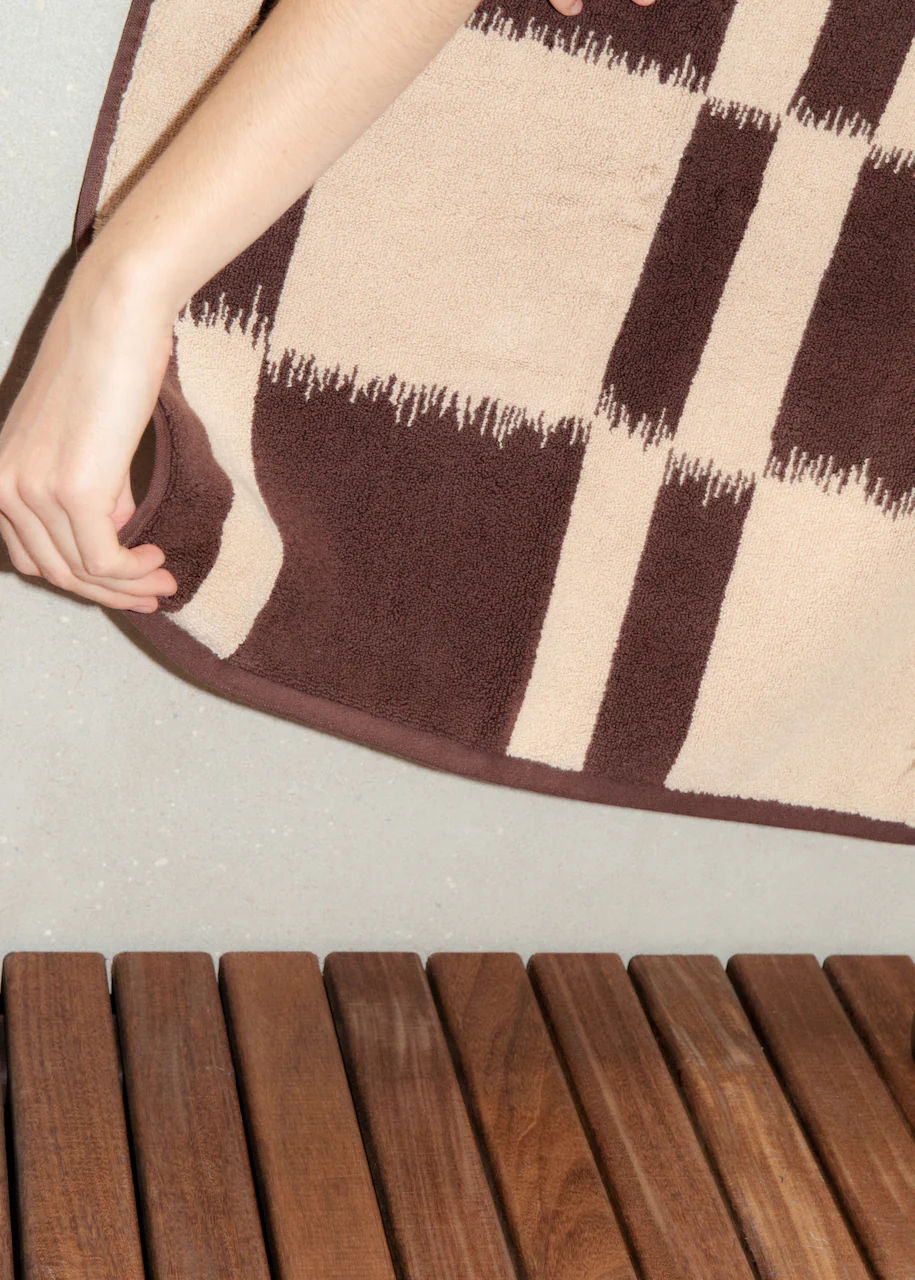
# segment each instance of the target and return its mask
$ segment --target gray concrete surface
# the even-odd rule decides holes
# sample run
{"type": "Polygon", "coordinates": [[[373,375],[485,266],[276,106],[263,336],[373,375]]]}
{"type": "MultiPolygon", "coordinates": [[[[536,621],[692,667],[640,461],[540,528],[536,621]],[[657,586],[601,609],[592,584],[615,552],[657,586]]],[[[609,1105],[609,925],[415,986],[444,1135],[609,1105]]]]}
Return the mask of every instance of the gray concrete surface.
{"type": "MultiPolygon", "coordinates": [[[[336,949],[459,950],[612,950],[627,962],[635,953],[694,952],[728,957],[739,951],[913,953],[915,858],[910,846],[587,804],[503,788],[430,770],[227,701],[172,673],[102,609],[13,571],[0,546],[0,954],[15,950],[165,950],[306,949],[322,957],[336,949]]],[[[0,421],[4,418],[68,271],[67,248],[86,157],[128,0],[4,0],[0,9],[0,280],[0,421]]]]}

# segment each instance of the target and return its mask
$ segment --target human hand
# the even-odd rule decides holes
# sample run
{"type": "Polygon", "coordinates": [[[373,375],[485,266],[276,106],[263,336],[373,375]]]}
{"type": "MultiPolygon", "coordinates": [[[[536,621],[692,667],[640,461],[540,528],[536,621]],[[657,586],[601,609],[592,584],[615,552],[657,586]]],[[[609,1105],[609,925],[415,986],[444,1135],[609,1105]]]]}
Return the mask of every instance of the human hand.
{"type": "Polygon", "coordinates": [[[137,290],[98,276],[86,253],[76,267],[47,328],[32,367],[0,431],[0,531],[15,569],[24,574],[42,576],[54,585],[109,607],[152,613],[158,606],[157,596],[173,594],[178,584],[163,566],[164,552],[152,543],[125,549],[116,535],[136,509],[130,485],[129,465],[155,406],[172,346],[172,321],[137,290]]]}

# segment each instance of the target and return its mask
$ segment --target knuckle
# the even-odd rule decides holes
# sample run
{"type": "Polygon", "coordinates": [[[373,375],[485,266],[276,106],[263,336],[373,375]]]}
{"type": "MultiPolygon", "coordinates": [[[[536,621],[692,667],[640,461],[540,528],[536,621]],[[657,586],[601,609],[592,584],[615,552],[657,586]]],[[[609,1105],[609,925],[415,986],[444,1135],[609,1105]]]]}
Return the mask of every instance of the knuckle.
{"type": "Polygon", "coordinates": [[[29,507],[40,506],[45,499],[46,493],[39,485],[25,477],[20,477],[17,482],[16,489],[16,496],[22,503],[29,507]]]}
{"type": "Polygon", "coordinates": [[[72,491],[71,487],[66,484],[55,484],[48,487],[47,494],[48,498],[60,507],[65,508],[72,507],[78,504],[78,497],[72,491]]]}
{"type": "Polygon", "coordinates": [[[87,483],[75,478],[57,480],[51,487],[50,493],[54,500],[64,508],[75,509],[87,506],[91,497],[90,487],[87,483]]]}
{"type": "Polygon", "coordinates": [[[107,557],[102,556],[100,557],[90,557],[85,560],[86,571],[92,576],[97,577],[102,577],[113,576],[113,567],[107,557]]]}

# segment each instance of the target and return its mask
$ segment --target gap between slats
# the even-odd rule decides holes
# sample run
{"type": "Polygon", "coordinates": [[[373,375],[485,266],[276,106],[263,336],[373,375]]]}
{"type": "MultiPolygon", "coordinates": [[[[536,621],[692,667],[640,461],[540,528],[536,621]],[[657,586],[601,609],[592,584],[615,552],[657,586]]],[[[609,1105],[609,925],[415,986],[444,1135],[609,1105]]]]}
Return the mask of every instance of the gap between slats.
{"type": "MultiPolygon", "coordinates": [[[[766,1060],[816,1163],[822,1178],[831,1196],[860,1257],[863,1266],[875,1280],[879,1280],[864,1243],[843,1199],[834,1177],[823,1158],[808,1124],[801,1112],[750,1004],[728,973],[732,988],[763,1052],[766,1060]]],[[[870,1051],[860,1035],[856,1025],[852,1023],[855,1034],[864,1046],[869,1058],[874,1061],[870,1051]]]]}
{"type": "MultiPolygon", "coordinates": [[[[836,1175],[832,1171],[814,1130],[814,1120],[806,1119],[771,1046],[758,1014],[754,1009],[749,989],[745,994],[732,972],[741,952],[728,960],[725,970],[731,987],[783,1096],[790,1108],[800,1132],[840,1215],[868,1274],[876,1278],[880,1273],[861,1230],[855,1223],[851,1207],[847,1205],[836,1175]]],[[[874,1070],[880,1086],[910,1133],[911,1128],[898,1101],[856,1020],[852,1017],[823,964],[816,960],[818,971],[833,992],[847,1021],[848,1028],[874,1070]]],[[[781,958],[798,953],[774,953],[781,958]]]]}
{"type": "MultiPolygon", "coordinates": [[[[901,1115],[904,1122],[915,1140],[915,1122],[909,1115],[896,1093],[896,1085],[875,1047],[871,1045],[870,1038],[865,1028],[860,1025],[858,1014],[849,995],[843,987],[831,963],[835,959],[842,960],[843,956],[834,957],[830,956],[824,962],[821,968],[848,1020],[868,1054],[869,1058],[901,1115]]],[[[915,1007],[913,1007],[909,1026],[904,1034],[911,1062],[915,1065],[915,1007]]]]}
{"type": "Polygon", "coordinates": [[[435,985],[430,979],[424,963],[423,973],[432,998],[458,1084],[466,1113],[502,1232],[505,1239],[512,1265],[519,1280],[524,1280],[524,1269],[515,1238],[509,1223],[505,1207],[497,1186],[490,1154],[480,1129],[479,1119],[472,1104],[467,1081],[459,1059],[459,1054],[445,1017],[440,997],[435,985]]]}
{"type": "MultiPolygon", "coordinates": [[[[621,1227],[636,1273],[642,1275],[631,1232],[611,1183],[609,1182],[594,1131],[577,1088],[565,1053],[555,1028],[550,1018],[543,994],[529,967],[525,966],[550,1038],[554,1053],[563,1072],[583,1129],[609,1198],[621,1227]]],[[[715,1161],[697,1124],[682,1087],[678,1071],[664,1042],[626,966],[627,976],[672,1080],[683,1108],[726,1209],[737,1240],[754,1277],[761,1280],[760,1273],[750,1250],[715,1161]]]]}
{"type": "MultiPolygon", "coordinates": [[[[741,992],[728,969],[730,958],[724,968],[730,991],[747,1020],[777,1087],[788,1106],[804,1143],[843,1222],[864,1271],[875,1280],[877,1279],[861,1240],[851,1221],[832,1177],[822,1158],[768,1043],[741,992]]],[[[739,1236],[756,1274],[759,1275],[759,1269],[746,1242],[722,1174],[700,1130],[698,1121],[680,1084],[672,1050],[668,1049],[662,1033],[650,1011],[649,1005],[636,978],[629,975],[653,1034],[661,1049],[707,1159],[713,1170],[728,1209],[737,1227],[739,1236]]]]}

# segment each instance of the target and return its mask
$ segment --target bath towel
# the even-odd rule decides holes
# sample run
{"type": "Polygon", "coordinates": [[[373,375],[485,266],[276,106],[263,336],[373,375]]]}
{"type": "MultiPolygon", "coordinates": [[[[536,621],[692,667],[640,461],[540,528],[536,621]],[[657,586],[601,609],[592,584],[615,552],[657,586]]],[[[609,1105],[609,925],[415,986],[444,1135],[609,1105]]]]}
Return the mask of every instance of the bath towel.
{"type": "MultiPolygon", "coordinates": [[[[150,488],[119,536],[123,545],[160,544],[180,589],[153,614],[118,613],[181,673],[226,697],[431,768],[548,795],[634,808],[915,844],[915,9],[910,0],[591,0],[571,19],[541,0],[483,0],[423,71],[281,217],[182,306],[152,423],[156,452],[150,488]]],[[[80,254],[206,90],[254,37],[269,8],[258,0],[132,0],[96,125],[75,217],[73,246],[80,254]]]]}

